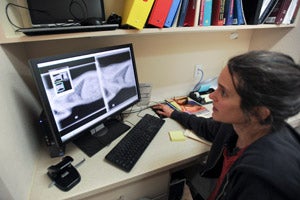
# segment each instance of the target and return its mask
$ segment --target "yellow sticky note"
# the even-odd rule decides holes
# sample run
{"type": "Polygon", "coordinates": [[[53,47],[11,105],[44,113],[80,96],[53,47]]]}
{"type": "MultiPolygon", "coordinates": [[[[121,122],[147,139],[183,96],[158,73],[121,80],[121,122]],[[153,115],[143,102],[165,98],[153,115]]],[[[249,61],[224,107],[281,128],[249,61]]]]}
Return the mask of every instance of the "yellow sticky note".
{"type": "Polygon", "coordinates": [[[185,141],[186,138],[182,130],[181,132],[180,130],[178,131],[170,131],[169,134],[171,141],[185,141]]]}

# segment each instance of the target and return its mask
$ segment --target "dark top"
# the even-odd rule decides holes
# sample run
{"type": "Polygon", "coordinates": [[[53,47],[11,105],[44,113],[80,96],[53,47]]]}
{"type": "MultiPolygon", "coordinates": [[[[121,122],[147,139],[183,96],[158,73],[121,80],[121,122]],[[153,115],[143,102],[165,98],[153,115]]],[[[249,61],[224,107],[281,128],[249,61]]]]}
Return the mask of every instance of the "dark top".
{"type": "MultiPolygon", "coordinates": [[[[300,195],[300,135],[290,125],[286,124],[282,128],[262,137],[248,146],[242,155],[236,161],[232,166],[225,177],[216,199],[226,199],[231,200],[235,199],[250,200],[260,200],[299,199],[300,195]]],[[[192,130],[198,135],[212,142],[213,142],[208,158],[206,168],[202,173],[203,176],[215,178],[219,177],[222,169],[223,157],[222,153],[225,147],[229,149],[234,149],[236,143],[237,137],[232,125],[217,122],[212,119],[208,119],[187,114],[182,112],[174,111],[170,117],[179,122],[188,129],[192,130]]]]}

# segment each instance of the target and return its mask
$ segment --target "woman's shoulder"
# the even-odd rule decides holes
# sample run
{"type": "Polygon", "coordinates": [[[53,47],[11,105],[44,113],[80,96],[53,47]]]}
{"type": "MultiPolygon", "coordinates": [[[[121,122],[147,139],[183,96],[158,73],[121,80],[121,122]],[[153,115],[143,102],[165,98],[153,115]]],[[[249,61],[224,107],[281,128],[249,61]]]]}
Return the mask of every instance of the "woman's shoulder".
{"type": "Polygon", "coordinates": [[[267,176],[280,178],[283,175],[288,176],[292,176],[296,175],[300,185],[300,171],[298,167],[300,164],[300,138],[299,134],[294,129],[287,125],[283,127],[279,130],[277,130],[261,138],[249,146],[247,148],[242,155],[241,160],[242,165],[248,173],[257,173],[265,176],[266,178],[267,176]]]}
{"type": "Polygon", "coordinates": [[[234,170],[236,174],[244,175],[251,178],[262,182],[269,185],[274,189],[280,191],[284,188],[289,192],[285,193],[299,194],[300,182],[300,172],[299,168],[300,164],[300,145],[299,134],[290,127],[286,126],[267,135],[247,147],[243,154],[240,158],[234,170]]]}

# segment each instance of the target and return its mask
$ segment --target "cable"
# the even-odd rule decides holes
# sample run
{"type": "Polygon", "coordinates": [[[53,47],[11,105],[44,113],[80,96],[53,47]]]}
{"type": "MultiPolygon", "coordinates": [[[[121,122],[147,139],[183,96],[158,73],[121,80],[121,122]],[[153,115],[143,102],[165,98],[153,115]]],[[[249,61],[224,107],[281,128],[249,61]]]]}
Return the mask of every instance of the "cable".
{"type": "Polygon", "coordinates": [[[131,111],[124,111],[123,114],[128,114],[137,113],[147,109],[151,107],[152,106],[140,107],[136,110],[133,110],[133,105],[130,110],[131,111]]]}
{"type": "Polygon", "coordinates": [[[130,124],[131,126],[135,126],[136,125],[131,122],[127,120],[124,120],[124,122],[130,124]]]}
{"type": "MultiPolygon", "coordinates": [[[[29,11],[33,11],[42,13],[48,16],[49,16],[50,19],[53,19],[55,25],[58,22],[55,22],[55,17],[54,17],[48,12],[44,10],[37,9],[33,9],[23,6],[13,3],[8,3],[5,8],[5,13],[8,20],[11,25],[18,29],[25,28],[20,26],[19,26],[14,23],[11,19],[8,13],[8,10],[11,6],[28,10],[29,11]]],[[[74,0],[72,0],[69,6],[69,11],[72,16],[75,19],[79,21],[80,21],[77,17],[76,18],[72,12],[71,8],[72,4],[75,4],[80,5],[80,8],[85,11],[82,12],[86,15],[87,18],[88,14],[88,9],[86,3],[85,4],[84,0],[80,0],[83,2],[84,7],[78,2],[77,2],[74,0]]],[[[63,23],[58,26],[71,26],[75,24],[76,23],[63,23]]],[[[16,31],[18,31],[17,29],[16,31]]]]}
{"type": "Polygon", "coordinates": [[[202,69],[198,69],[201,73],[200,79],[194,87],[192,91],[192,92],[197,91],[199,90],[201,86],[201,82],[204,76],[204,73],[202,69]]]}
{"type": "Polygon", "coordinates": [[[81,3],[76,0],[71,0],[70,4],[69,5],[69,12],[73,18],[80,22],[81,21],[84,19],[87,19],[88,17],[88,10],[86,2],[83,0],[79,0],[83,3],[83,7],[81,3]],[[72,8],[74,8],[73,4],[74,5],[76,6],[77,4],[80,8],[80,9],[85,16],[84,15],[83,19],[78,18],[74,13],[73,14],[72,8]]]}
{"type": "MultiPolygon", "coordinates": [[[[54,17],[49,14],[49,13],[43,10],[35,9],[31,9],[27,7],[12,3],[8,3],[6,6],[5,10],[6,16],[11,25],[12,25],[16,28],[19,29],[24,27],[21,27],[12,22],[12,21],[9,16],[8,12],[8,8],[11,6],[12,6],[28,10],[33,11],[35,11],[43,13],[53,18],[54,20],[54,17]]],[[[16,31],[18,31],[17,29],[16,31]]]]}
{"type": "Polygon", "coordinates": [[[19,29],[23,27],[17,26],[17,25],[13,23],[8,14],[8,8],[11,6],[13,6],[29,10],[29,8],[22,6],[12,3],[8,3],[6,6],[5,11],[6,16],[11,25],[12,25],[17,28],[19,29]]]}

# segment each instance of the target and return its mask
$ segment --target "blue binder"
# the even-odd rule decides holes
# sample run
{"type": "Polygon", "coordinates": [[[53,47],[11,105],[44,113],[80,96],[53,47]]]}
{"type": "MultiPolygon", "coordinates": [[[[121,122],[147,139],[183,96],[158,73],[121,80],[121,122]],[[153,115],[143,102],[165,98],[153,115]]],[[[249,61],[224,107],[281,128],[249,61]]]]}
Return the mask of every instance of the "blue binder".
{"type": "Polygon", "coordinates": [[[189,0],[182,0],[182,3],[180,9],[178,18],[177,27],[183,27],[184,25],[185,17],[186,15],[189,2],[189,0]]]}
{"type": "Polygon", "coordinates": [[[244,15],[242,3],[242,0],[234,0],[234,5],[233,20],[233,24],[236,25],[243,25],[245,24],[244,15]]]}
{"type": "Polygon", "coordinates": [[[172,27],[172,26],[174,22],[175,17],[179,8],[179,7],[181,0],[173,0],[172,4],[167,17],[165,22],[164,26],[168,28],[171,27],[172,27]]]}
{"type": "Polygon", "coordinates": [[[211,21],[212,9],[213,0],[205,0],[204,8],[203,21],[203,26],[209,26],[211,25],[211,21]]]}
{"type": "Polygon", "coordinates": [[[232,25],[233,23],[233,14],[234,4],[234,0],[226,0],[225,3],[225,13],[224,11],[225,24],[223,25],[232,25]]]}

